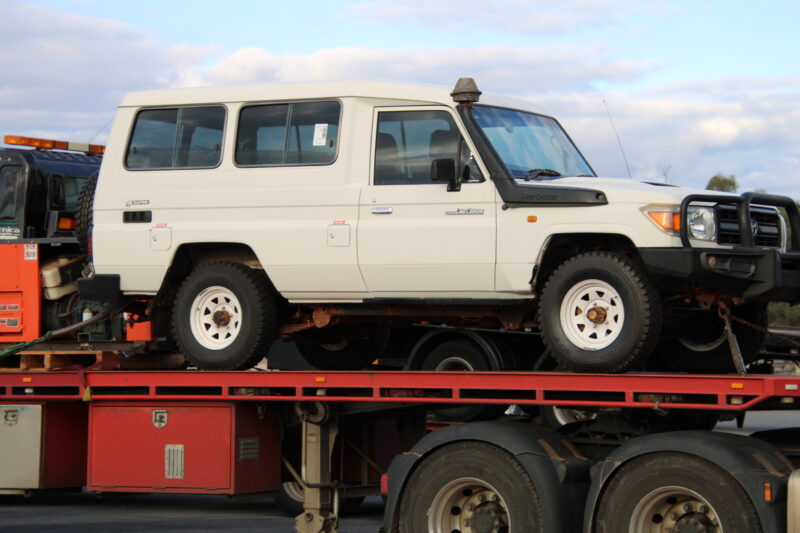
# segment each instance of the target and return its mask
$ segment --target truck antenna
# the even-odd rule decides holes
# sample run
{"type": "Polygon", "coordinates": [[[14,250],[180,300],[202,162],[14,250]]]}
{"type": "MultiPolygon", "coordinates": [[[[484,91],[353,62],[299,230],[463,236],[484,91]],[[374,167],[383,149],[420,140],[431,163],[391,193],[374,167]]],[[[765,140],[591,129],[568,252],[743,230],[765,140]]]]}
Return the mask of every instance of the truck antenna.
{"type": "Polygon", "coordinates": [[[614,132],[623,157],[629,179],[632,180],[632,176],[628,161],[620,138],[618,133],[612,116],[610,112],[609,107],[605,99],[602,99],[614,132]]]}

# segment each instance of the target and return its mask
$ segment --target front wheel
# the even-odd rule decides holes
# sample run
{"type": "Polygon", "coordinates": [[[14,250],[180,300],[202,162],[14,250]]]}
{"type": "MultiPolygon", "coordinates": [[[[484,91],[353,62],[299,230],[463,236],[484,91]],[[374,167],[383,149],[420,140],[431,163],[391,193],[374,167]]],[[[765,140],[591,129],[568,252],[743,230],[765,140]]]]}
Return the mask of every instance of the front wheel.
{"type": "Polygon", "coordinates": [[[642,456],[632,460],[617,471],[605,490],[597,510],[594,533],[638,532],[661,533],[684,531],[715,533],[756,533],[762,531],[754,506],[744,491],[727,472],[703,459],[690,455],[678,453],[656,453],[642,456]]]}
{"type": "Polygon", "coordinates": [[[532,481],[515,458],[497,447],[477,441],[464,441],[445,446],[434,452],[416,468],[402,494],[399,515],[399,533],[433,532],[437,533],[468,532],[543,533],[543,523],[541,505],[532,481]]]}
{"type": "Polygon", "coordinates": [[[263,273],[237,263],[220,262],[208,264],[194,270],[180,287],[173,307],[173,330],[177,343],[189,362],[200,369],[215,370],[234,370],[250,368],[266,355],[274,338],[277,326],[277,305],[263,273]]]}
{"type": "Polygon", "coordinates": [[[543,288],[539,309],[539,321],[543,339],[560,365],[571,370],[585,372],[621,372],[641,365],[650,354],[660,333],[662,320],[658,291],[637,262],[623,255],[609,252],[586,252],[568,259],[555,270],[543,288]]]}

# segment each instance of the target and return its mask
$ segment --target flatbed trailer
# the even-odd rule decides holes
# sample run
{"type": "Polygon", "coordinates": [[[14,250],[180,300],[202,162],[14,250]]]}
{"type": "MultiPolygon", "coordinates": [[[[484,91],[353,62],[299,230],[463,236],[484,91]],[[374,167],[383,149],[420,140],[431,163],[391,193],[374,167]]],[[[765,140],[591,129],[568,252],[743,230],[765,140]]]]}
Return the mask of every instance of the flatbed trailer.
{"type": "Polygon", "coordinates": [[[288,476],[303,487],[305,508],[296,519],[296,532],[336,532],[338,511],[350,500],[379,492],[386,496],[384,532],[571,532],[800,531],[800,432],[788,428],[749,437],[693,429],[688,414],[797,409],[800,405],[800,376],[641,374],[604,375],[524,372],[160,371],[0,371],[0,489],[5,493],[29,493],[41,490],[86,487],[89,491],[227,494],[277,494],[288,476]],[[557,430],[518,418],[445,425],[431,432],[426,414],[435,407],[464,404],[513,404],[522,408],[556,406],[594,411],[597,418],[557,430]],[[637,430],[635,422],[645,415],[670,420],[677,431],[637,430]]]}

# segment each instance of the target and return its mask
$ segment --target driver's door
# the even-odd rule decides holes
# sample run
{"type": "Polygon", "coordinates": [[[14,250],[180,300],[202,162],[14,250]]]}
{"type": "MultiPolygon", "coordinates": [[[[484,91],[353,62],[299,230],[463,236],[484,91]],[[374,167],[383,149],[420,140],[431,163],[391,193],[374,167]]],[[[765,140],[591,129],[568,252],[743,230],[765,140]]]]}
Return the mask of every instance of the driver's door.
{"type": "Polygon", "coordinates": [[[495,290],[496,194],[493,184],[483,178],[450,110],[428,106],[411,108],[380,108],[376,110],[373,143],[372,181],[361,192],[357,235],[359,267],[372,296],[392,298],[458,298],[487,296],[495,290]],[[459,175],[468,174],[459,191],[448,191],[448,183],[432,181],[431,166],[435,159],[454,159],[459,175]]]}

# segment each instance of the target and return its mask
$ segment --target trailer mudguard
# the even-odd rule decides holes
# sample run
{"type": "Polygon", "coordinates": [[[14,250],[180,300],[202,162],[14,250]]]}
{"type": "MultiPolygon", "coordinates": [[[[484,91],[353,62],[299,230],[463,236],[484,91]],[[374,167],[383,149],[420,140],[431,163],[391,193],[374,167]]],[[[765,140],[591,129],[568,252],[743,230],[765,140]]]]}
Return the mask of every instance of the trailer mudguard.
{"type": "Polygon", "coordinates": [[[567,441],[554,430],[519,421],[485,421],[450,426],[430,433],[416,444],[413,449],[396,457],[391,463],[388,473],[389,493],[384,516],[385,531],[394,532],[398,521],[401,494],[416,466],[434,450],[459,441],[478,441],[497,446],[515,457],[533,482],[541,504],[545,531],[576,532],[580,530],[582,519],[580,507],[574,504],[584,500],[589,482],[589,471],[592,461],[583,456],[567,441]]]}
{"type": "Polygon", "coordinates": [[[591,469],[591,483],[584,514],[584,532],[593,532],[596,509],[603,491],[620,466],[639,456],[661,452],[679,452],[699,457],[725,470],[739,483],[754,505],[765,532],[781,533],[786,531],[786,500],[788,479],[793,469],[791,462],[771,444],[755,438],[726,433],[706,431],[677,431],[637,437],[613,451],[607,458],[596,463],[591,469]],[[767,481],[772,483],[772,502],[764,502],[764,485],[767,481]]]}

